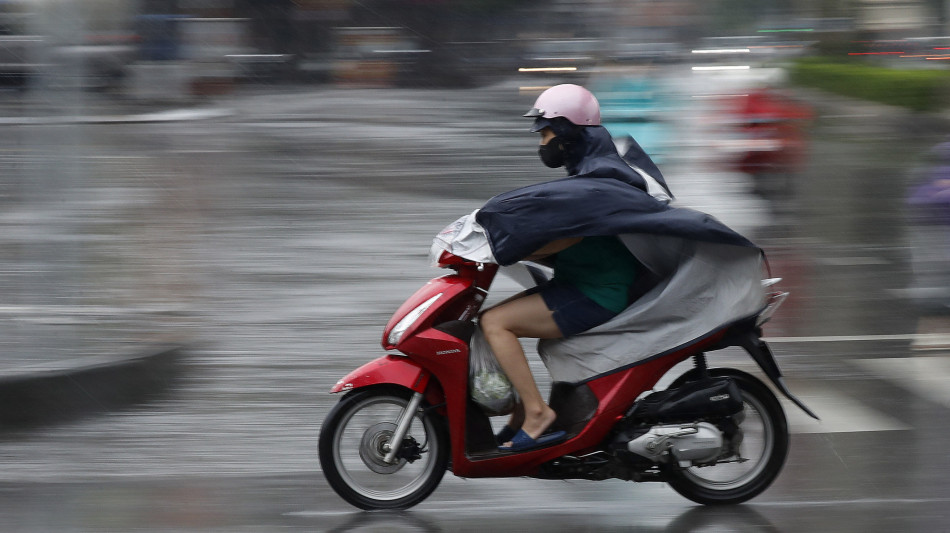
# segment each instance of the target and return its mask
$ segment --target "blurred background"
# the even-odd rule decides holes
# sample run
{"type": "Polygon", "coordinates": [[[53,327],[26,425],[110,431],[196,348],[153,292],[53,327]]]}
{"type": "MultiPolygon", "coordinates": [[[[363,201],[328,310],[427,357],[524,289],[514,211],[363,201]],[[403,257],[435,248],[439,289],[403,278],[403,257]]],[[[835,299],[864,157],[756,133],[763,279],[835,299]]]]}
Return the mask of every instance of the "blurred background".
{"type": "MultiPolygon", "coordinates": [[[[9,322],[2,342],[36,344],[36,330],[53,318],[23,317],[50,312],[70,317],[42,336],[43,351],[67,351],[93,334],[58,334],[83,325],[82,315],[94,315],[97,327],[151,326],[155,315],[171,315],[192,303],[194,274],[183,246],[206,233],[205,218],[222,185],[202,174],[249,156],[260,164],[294,161],[300,173],[346,175],[349,183],[435,191],[425,176],[439,169],[438,190],[464,191],[472,203],[522,182],[551,178],[531,167],[529,139],[515,162],[499,158],[498,151],[446,131],[426,130],[453,155],[414,162],[392,154],[380,168],[364,169],[378,135],[351,128],[371,123],[448,125],[482,135],[516,129],[516,114],[553,83],[576,82],[590,87],[601,101],[605,125],[621,146],[632,135],[666,170],[675,193],[687,204],[706,209],[759,236],[793,232],[810,221],[788,217],[853,206],[861,199],[878,220],[867,220],[865,213],[834,213],[867,228],[853,245],[901,247],[905,296],[939,311],[947,306],[946,184],[941,143],[947,114],[950,6],[941,1],[692,1],[292,0],[3,0],[0,7],[0,120],[4,125],[0,198],[7,208],[5,291],[9,322]],[[312,137],[331,130],[332,143],[354,142],[311,170],[304,161],[331,146],[312,137]],[[248,133],[248,112],[258,121],[285,122],[287,130],[248,133]],[[866,184],[843,185],[847,172],[869,174],[866,184]],[[200,146],[189,138],[189,129],[223,127],[200,135],[200,146]],[[142,322],[105,319],[105,315],[148,317],[142,322]],[[239,137],[245,132],[258,142],[249,147],[239,137]],[[887,201],[866,198],[878,190],[887,201]],[[397,186],[389,178],[406,173],[397,186]]],[[[259,181],[278,171],[260,168],[259,181]]],[[[807,227],[794,237],[814,238],[807,227]]]]}
{"type": "MultiPolygon", "coordinates": [[[[100,362],[102,354],[128,354],[156,344],[187,346],[175,380],[147,402],[54,424],[21,424],[16,397],[3,395],[0,480],[12,489],[0,498],[0,512],[21,530],[164,528],[175,531],[267,523],[321,530],[372,527],[350,522],[320,474],[314,450],[320,423],[337,398],[324,394],[343,374],[380,354],[381,330],[399,304],[437,271],[425,267],[429,242],[442,227],[501,191],[562,176],[540,165],[525,113],[545,87],[576,82],[591,89],[601,102],[604,124],[621,147],[632,136],[657,161],[679,204],[709,212],[762,245],[790,298],[765,330],[793,387],[823,418],[819,425],[788,409],[794,435],[789,467],[753,514],[698,514],[685,502],[655,487],[608,484],[582,497],[567,488],[559,498],[581,498],[605,512],[592,531],[634,524],[647,531],[768,523],[772,530],[894,531],[945,525],[947,428],[950,316],[950,1],[940,0],[0,0],[0,377],[100,362]],[[631,494],[655,504],[653,518],[631,517],[625,505],[631,494]]],[[[452,530],[480,516],[438,514],[465,496],[509,508],[506,517],[558,531],[592,523],[589,513],[558,515],[530,492],[552,486],[523,480],[463,484],[449,476],[413,520],[395,520],[407,530],[452,530]]],[[[493,299],[513,293],[514,283],[499,279],[493,299]]],[[[546,370],[532,358],[540,382],[546,370]]]]}

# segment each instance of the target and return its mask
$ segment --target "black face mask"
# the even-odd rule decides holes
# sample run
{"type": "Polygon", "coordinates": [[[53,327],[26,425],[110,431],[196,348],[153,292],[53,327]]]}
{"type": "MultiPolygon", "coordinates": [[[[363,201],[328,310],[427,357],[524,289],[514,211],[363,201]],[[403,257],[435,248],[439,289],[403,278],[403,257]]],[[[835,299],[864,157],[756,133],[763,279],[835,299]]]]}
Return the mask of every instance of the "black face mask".
{"type": "Polygon", "coordinates": [[[540,145],[538,151],[540,158],[544,165],[551,168],[557,168],[563,166],[565,162],[565,153],[566,147],[564,142],[558,137],[554,137],[546,144],[540,145]]]}

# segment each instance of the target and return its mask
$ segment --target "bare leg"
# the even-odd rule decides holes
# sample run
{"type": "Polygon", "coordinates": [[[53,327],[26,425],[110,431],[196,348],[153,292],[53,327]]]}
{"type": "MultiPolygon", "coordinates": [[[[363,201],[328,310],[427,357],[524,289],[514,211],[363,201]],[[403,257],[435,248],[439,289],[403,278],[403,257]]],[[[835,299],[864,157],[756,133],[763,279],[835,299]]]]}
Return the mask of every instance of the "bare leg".
{"type": "Polygon", "coordinates": [[[520,337],[541,338],[557,338],[562,336],[552,314],[539,294],[533,294],[506,302],[487,311],[481,316],[480,325],[485,337],[503,370],[520,396],[524,414],[524,420],[520,427],[532,438],[537,439],[556,419],[556,414],[544,401],[536,384],[519,340],[520,337]]]}

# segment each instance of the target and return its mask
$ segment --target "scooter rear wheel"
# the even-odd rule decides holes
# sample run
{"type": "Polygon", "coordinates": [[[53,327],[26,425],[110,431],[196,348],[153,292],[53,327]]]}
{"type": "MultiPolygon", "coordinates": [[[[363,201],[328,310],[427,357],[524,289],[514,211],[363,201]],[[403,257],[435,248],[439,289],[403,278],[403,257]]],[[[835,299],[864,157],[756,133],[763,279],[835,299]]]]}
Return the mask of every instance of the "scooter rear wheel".
{"type": "Polygon", "coordinates": [[[418,410],[393,462],[388,464],[384,459],[399,417],[408,404],[412,394],[410,390],[395,388],[373,388],[353,392],[342,399],[329,413],[321,429],[319,441],[319,456],[324,475],[331,486],[344,500],[361,509],[404,509],[420,503],[435,490],[445,473],[449,462],[449,443],[447,431],[441,419],[433,416],[423,416],[422,409],[418,410]]]}
{"type": "Polygon", "coordinates": [[[786,417],[780,403],[771,390],[758,379],[744,372],[732,369],[709,369],[709,375],[716,377],[729,377],[739,386],[743,398],[744,410],[736,419],[744,436],[739,449],[739,457],[730,458],[732,462],[724,462],[710,466],[681,468],[676,465],[666,465],[667,481],[671,487],[684,497],[701,504],[714,505],[739,504],[756,496],[768,488],[782,470],[788,451],[789,437],[786,417]]]}

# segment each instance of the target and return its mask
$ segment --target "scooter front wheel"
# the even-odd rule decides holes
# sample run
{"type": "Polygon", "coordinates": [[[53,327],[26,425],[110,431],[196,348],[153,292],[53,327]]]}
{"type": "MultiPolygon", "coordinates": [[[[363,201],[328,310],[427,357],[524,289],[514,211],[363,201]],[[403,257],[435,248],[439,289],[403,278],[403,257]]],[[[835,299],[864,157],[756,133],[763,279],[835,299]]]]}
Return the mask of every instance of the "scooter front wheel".
{"type": "Polygon", "coordinates": [[[404,509],[418,504],[433,492],[446,472],[449,460],[449,446],[448,433],[442,420],[434,416],[424,416],[421,408],[413,415],[409,429],[399,445],[393,462],[386,462],[386,456],[393,446],[391,439],[397,424],[412,395],[411,391],[398,388],[373,388],[353,392],[345,397],[330,411],[320,431],[319,446],[319,457],[324,474],[330,485],[344,500],[361,509],[404,509]]]}

